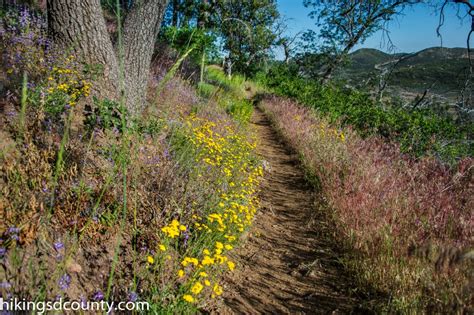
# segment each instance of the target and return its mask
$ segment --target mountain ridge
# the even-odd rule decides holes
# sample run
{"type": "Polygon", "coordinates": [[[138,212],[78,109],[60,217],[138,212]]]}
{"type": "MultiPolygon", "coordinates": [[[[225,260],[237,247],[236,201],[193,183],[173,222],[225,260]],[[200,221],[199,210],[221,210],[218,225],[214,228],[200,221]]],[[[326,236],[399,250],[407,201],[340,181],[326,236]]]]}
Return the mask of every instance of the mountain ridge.
{"type": "Polygon", "coordinates": [[[373,48],[362,48],[353,52],[348,55],[348,64],[335,73],[337,78],[345,80],[351,85],[359,86],[369,84],[369,87],[374,86],[383,72],[392,72],[388,78],[388,86],[393,90],[400,92],[407,92],[419,93],[429,88],[434,93],[452,99],[459,93],[465,79],[465,72],[469,68],[467,48],[456,47],[452,48],[440,47],[430,47],[414,53],[396,53],[392,54],[373,48]],[[391,69],[392,64],[395,68],[391,69]]]}

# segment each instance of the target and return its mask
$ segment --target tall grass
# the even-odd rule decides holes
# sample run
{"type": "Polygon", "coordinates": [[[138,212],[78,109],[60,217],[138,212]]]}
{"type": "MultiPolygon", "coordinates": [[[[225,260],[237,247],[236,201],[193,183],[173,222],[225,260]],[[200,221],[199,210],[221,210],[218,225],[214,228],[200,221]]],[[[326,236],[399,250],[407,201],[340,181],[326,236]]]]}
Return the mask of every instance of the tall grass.
{"type": "Polygon", "coordinates": [[[121,115],[121,141],[120,152],[118,158],[118,163],[122,173],[122,206],[121,219],[119,222],[119,230],[114,250],[114,254],[110,270],[105,297],[106,301],[110,299],[116,267],[119,259],[120,246],[122,242],[124,230],[126,222],[128,210],[127,185],[129,159],[127,157],[130,147],[128,125],[128,118],[126,114],[125,101],[125,86],[124,53],[122,27],[121,4],[119,0],[116,0],[116,19],[118,27],[118,42],[117,46],[119,52],[118,56],[119,70],[119,93],[120,97],[118,105],[121,115]]]}
{"type": "Polygon", "coordinates": [[[363,139],[349,128],[339,128],[319,116],[317,112],[284,98],[268,97],[262,101],[261,106],[269,115],[283,136],[298,151],[307,170],[329,202],[338,226],[338,232],[342,240],[355,250],[354,256],[347,256],[346,263],[349,268],[353,269],[362,286],[367,285],[387,294],[391,299],[381,308],[386,312],[469,312],[472,308],[472,293],[467,289],[474,281],[469,270],[474,264],[468,253],[474,248],[472,230],[474,201],[473,180],[474,164],[472,159],[466,158],[451,169],[431,158],[414,159],[401,154],[398,145],[375,136],[363,139]]]}
{"type": "Polygon", "coordinates": [[[19,121],[19,126],[22,136],[24,136],[25,130],[26,109],[27,105],[28,89],[27,85],[28,83],[28,76],[26,71],[24,71],[23,74],[22,86],[21,97],[21,105],[19,121]]]}

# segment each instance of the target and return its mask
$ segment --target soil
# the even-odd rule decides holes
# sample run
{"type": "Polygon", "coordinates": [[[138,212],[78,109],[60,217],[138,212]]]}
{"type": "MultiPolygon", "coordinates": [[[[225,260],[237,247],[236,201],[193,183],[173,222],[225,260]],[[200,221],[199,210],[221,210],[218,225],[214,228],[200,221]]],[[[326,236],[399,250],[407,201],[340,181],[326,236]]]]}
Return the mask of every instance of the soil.
{"type": "Polygon", "coordinates": [[[256,109],[251,122],[259,138],[258,153],[264,161],[266,170],[261,189],[261,208],[247,237],[233,258],[238,268],[225,279],[224,313],[251,314],[341,314],[362,312],[359,301],[348,292],[353,288],[350,276],[343,269],[340,262],[341,254],[336,241],[331,235],[334,231],[321,204],[321,198],[305,178],[304,172],[300,166],[298,156],[285,144],[280,142],[281,138],[272,127],[270,121],[260,110],[256,109]]]}

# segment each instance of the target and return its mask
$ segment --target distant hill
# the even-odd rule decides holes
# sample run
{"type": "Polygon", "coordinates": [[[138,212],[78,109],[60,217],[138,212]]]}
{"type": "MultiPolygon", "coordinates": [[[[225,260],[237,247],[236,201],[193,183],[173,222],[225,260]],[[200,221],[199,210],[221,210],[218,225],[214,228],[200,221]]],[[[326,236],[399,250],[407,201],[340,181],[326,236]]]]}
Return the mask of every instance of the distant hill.
{"type": "Polygon", "coordinates": [[[378,81],[378,76],[384,71],[388,72],[396,62],[402,59],[397,65],[395,69],[390,76],[388,82],[388,87],[393,91],[416,93],[422,92],[427,88],[431,87],[430,91],[439,95],[450,98],[455,97],[459,91],[465,77],[464,74],[467,69],[468,63],[468,56],[466,48],[449,48],[433,47],[411,54],[403,53],[391,54],[380,51],[376,49],[369,49],[365,48],[357,50],[349,55],[349,62],[336,73],[336,77],[347,80],[350,85],[377,85],[378,81]]]}

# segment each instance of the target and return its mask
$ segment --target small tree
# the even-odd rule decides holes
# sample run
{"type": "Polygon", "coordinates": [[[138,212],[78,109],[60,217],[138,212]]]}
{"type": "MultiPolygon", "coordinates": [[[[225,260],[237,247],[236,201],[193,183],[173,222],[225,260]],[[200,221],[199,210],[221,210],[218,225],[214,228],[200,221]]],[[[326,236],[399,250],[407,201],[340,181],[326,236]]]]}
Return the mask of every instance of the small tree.
{"type": "Polygon", "coordinates": [[[268,58],[270,51],[276,40],[276,35],[273,30],[273,26],[279,16],[275,0],[262,0],[254,1],[250,0],[236,1],[218,0],[215,5],[214,15],[210,18],[212,24],[222,38],[224,45],[224,49],[228,54],[228,59],[232,68],[239,72],[251,75],[257,70],[257,66],[263,62],[268,58]]]}

